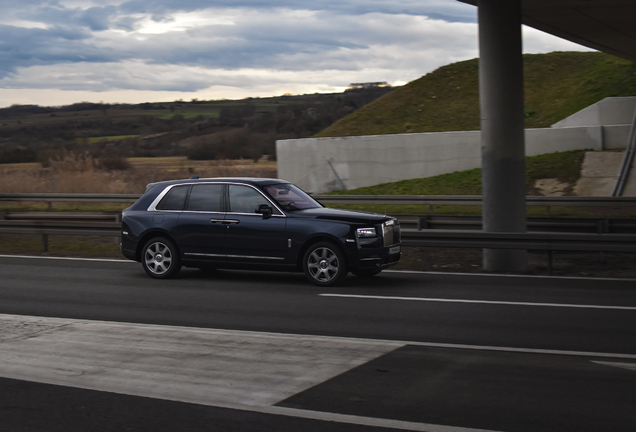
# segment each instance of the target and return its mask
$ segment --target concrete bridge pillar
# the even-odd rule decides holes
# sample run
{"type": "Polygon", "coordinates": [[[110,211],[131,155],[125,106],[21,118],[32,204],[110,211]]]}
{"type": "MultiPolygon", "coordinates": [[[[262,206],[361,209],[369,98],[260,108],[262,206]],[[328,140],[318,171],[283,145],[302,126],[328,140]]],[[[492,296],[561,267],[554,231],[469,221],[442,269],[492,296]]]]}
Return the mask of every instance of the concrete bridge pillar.
{"type": "MultiPolygon", "coordinates": [[[[524,116],[521,11],[522,0],[478,0],[478,7],[480,60],[479,61],[482,146],[483,228],[487,232],[526,232],[526,209],[524,116]]],[[[524,271],[527,267],[527,251],[518,250],[484,249],[483,264],[485,271],[524,271]]]]}

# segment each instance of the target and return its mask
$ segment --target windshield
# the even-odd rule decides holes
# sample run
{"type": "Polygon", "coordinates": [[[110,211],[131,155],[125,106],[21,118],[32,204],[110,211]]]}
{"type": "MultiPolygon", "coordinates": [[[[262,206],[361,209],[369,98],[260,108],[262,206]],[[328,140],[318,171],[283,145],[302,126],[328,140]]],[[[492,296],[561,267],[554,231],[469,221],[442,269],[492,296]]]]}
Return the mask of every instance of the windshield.
{"type": "Polygon", "coordinates": [[[266,186],[264,188],[271,198],[275,200],[279,205],[279,206],[286,211],[300,210],[314,208],[320,208],[323,206],[299,188],[292,184],[286,183],[266,186]]]}

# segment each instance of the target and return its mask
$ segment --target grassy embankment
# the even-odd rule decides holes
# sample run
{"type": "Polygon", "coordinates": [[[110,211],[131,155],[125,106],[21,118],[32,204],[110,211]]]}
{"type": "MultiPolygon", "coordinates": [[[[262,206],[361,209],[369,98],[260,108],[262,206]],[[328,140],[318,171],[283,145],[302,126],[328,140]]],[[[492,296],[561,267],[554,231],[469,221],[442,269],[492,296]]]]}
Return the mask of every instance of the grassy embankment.
{"type": "MultiPolygon", "coordinates": [[[[475,130],[479,129],[478,59],[474,59],[444,66],[378,99],[341,120],[317,135],[323,137],[475,130]]],[[[527,128],[549,127],[553,124],[606,97],[636,95],[636,63],[601,53],[565,52],[556,52],[548,54],[524,55],[525,109],[527,128]]]]}
{"type": "MultiPolygon", "coordinates": [[[[324,137],[474,130],[479,130],[478,60],[474,59],[442,67],[380,98],[341,120],[317,135],[324,137]]],[[[525,103],[525,127],[530,128],[547,127],[607,97],[636,95],[636,63],[601,53],[556,52],[551,54],[524,55],[525,103]]],[[[481,194],[480,169],[429,178],[409,180],[341,193],[364,194],[455,195],[481,194]]],[[[539,179],[553,178],[573,185],[579,177],[583,156],[582,151],[527,158],[527,187],[529,195],[542,194],[534,186],[539,179]]],[[[435,213],[466,214],[479,214],[479,209],[464,207],[434,208],[435,213]]],[[[552,209],[549,214],[580,216],[599,213],[586,209],[552,209]]],[[[395,206],[390,212],[397,214],[413,214],[432,210],[406,206],[395,206]]],[[[545,208],[529,207],[528,215],[545,214],[545,208]]],[[[385,209],[374,206],[356,206],[360,209],[375,211],[385,209]]],[[[567,187],[566,194],[572,191],[567,187]]]]}
{"type": "MultiPolygon", "coordinates": [[[[481,169],[468,170],[427,178],[407,180],[344,191],[333,192],[332,194],[343,195],[349,194],[362,195],[481,195],[481,169]]],[[[526,183],[527,195],[543,195],[542,191],[536,187],[537,181],[544,179],[555,179],[563,185],[563,195],[572,195],[572,189],[580,177],[582,164],[585,151],[566,152],[549,154],[526,158],[526,183]]],[[[345,207],[352,209],[393,214],[423,214],[430,213],[450,215],[478,215],[482,212],[480,207],[467,206],[386,206],[356,205],[345,207]]],[[[583,217],[588,214],[588,210],[584,208],[558,207],[551,207],[550,216],[572,216],[583,217]]],[[[528,206],[527,210],[528,216],[545,216],[548,208],[528,206]]]]}

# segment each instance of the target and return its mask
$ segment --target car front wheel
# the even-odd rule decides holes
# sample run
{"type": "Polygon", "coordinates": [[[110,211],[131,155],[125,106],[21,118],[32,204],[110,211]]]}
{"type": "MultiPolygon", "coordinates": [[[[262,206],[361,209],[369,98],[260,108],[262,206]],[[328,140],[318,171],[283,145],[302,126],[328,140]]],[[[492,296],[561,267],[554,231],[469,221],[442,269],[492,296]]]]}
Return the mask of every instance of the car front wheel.
{"type": "Polygon", "coordinates": [[[173,242],[166,238],[160,237],[149,240],[145,245],[143,249],[142,262],[143,267],[147,274],[156,279],[166,279],[174,276],[181,270],[181,264],[178,252],[173,242]]]}
{"type": "Polygon", "coordinates": [[[303,265],[305,274],[308,280],[314,284],[320,286],[331,286],[335,285],[344,279],[347,273],[347,264],[343,254],[340,249],[334,244],[330,242],[320,242],[311,246],[304,255],[303,265]]]}

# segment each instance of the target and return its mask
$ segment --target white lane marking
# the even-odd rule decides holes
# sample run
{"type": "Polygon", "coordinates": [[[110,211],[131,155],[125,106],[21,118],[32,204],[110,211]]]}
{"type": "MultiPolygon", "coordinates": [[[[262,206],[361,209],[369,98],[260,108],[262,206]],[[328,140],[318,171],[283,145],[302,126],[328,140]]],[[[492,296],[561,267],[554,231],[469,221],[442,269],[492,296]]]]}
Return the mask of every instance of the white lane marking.
{"type": "Polygon", "coordinates": [[[470,428],[411,422],[378,418],[363,417],[357,416],[296,409],[273,406],[252,410],[263,413],[318,420],[360,425],[365,426],[422,432],[495,432],[497,431],[470,428]]]}
{"type": "Polygon", "coordinates": [[[619,368],[635,371],[636,371],[636,363],[624,363],[612,362],[596,361],[592,361],[592,363],[619,368]]]}
{"type": "Polygon", "coordinates": [[[589,276],[585,277],[581,276],[566,276],[544,275],[511,274],[487,273],[481,273],[477,272],[473,273],[461,272],[451,272],[429,271],[407,270],[384,270],[383,273],[398,273],[411,274],[434,275],[474,276],[479,277],[506,278],[542,279],[553,279],[576,280],[610,281],[636,281],[636,278],[630,277],[620,278],[622,277],[597,277],[589,276]]]}
{"type": "Polygon", "coordinates": [[[522,348],[495,346],[473,345],[444,343],[422,342],[417,342],[403,341],[404,345],[408,345],[432,348],[440,348],[459,349],[485,351],[506,352],[528,354],[541,354],[567,356],[582,357],[609,358],[616,358],[632,360],[636,360],[636,354],[606,353],[597,352],[575,351],[544,349],[522,348]]]}
{"type": "Polygon", "coordinates": [[[95,258],[90,258],[68,257],[42,256],[33,256],[11,255],[0,255],[0,258],[10,258],[33,259],[41,259],[58,260],[81,261],[106,262],[111,262],[124,263],[126,262],[135,263],[135,261],[124,259],[117,259],[95,258]]]}
{"type": "Polygon", "coordinates": [[[504,301],[477,300],[461,299],[426,298],[414,297],[385,296],[365,295],[343,294],[335,294],[323,293],[318,296],[327,297],[349,298],[362,299],[385,300],[413,301],[430,302],[456,303],[483,304],[523,306],[544,307],[577,308],[590,309],[628,310],[636,312],[636,306],[622,306],[600,305],[567,304],[553,303],[518,302],[504,301]]]}

